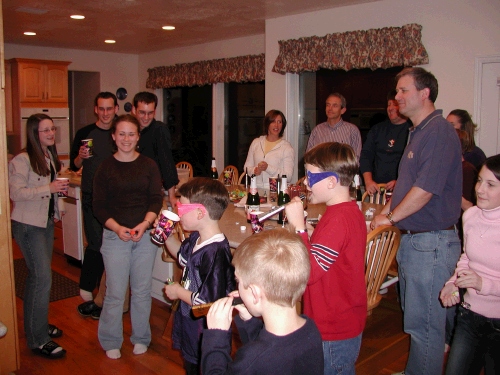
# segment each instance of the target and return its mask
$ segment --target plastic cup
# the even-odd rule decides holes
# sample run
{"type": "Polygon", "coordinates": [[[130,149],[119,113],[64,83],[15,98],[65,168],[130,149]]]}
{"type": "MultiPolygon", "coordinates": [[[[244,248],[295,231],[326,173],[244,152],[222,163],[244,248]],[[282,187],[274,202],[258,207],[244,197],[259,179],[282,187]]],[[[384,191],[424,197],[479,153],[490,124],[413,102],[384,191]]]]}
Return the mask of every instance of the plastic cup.
{"type": "Polygon", "coordinates": [[[272,202],[276,202],[278,193],[277,185],[278,181],[277,177],[269,177],[269,200],[272,202]]]}
{"type": "Polygon", "coordinates": [[[228,186],[233,184],[232,183],[233,171],[229,169],[223,172],[223,177],[224,185],[228,186]]]}
{"type": "Polygon", "coordinates": [[[89,152],[89,157],[92,157],[93,155],[93,139],[85,139],[81,141],[82,145],[88,148],[89,152]]]}
{"type": "Polygon", "coordinates": [[[251,226],[252,230],[252,234],[259,233],[263,230],[263,226],[259,219],[258,215],[262,214],[263,212],[258,211],[254,211],[250,213],[251,226]]]}
{"type": "MultiPolygon", "coordinates": [[[[67,186],[64,190],[64,191],[56,193],[58,194],[58,197],[67,197],[68,195],[68,188],[67,186]]],[[[59,177],[55,179],[61,181],[63,181],[69,183],[69,178],[59,177]]]]}
{"type": "Polygon", "coordinates": [[[178,215],[168,210],[163,210],[160,215],[159,221],[151,238],[152,242],[158,245],[163,245],[168,237],[172,234],[175,225],[180,219],[178,215]]]}

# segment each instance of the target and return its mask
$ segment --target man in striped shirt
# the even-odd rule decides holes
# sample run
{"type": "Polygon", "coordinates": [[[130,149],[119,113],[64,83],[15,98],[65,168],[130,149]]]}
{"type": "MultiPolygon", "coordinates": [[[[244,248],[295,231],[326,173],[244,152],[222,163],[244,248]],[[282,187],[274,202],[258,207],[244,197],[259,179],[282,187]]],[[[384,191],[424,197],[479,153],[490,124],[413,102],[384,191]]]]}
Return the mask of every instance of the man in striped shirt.
{"type": "Polygon", "coordinates": [[[362,145],[360,131],[356,125],[344,121],[341,117],[346,111],[346,100],[344,96],[339,93],[331,93],[326,100],[326,109],[327,121],[317,125],[312,131],[308,143],[306,151],[308,151],[316,145],[326,142],[336,142],[348,144],[352,147],[359,161],[362,145]]]}

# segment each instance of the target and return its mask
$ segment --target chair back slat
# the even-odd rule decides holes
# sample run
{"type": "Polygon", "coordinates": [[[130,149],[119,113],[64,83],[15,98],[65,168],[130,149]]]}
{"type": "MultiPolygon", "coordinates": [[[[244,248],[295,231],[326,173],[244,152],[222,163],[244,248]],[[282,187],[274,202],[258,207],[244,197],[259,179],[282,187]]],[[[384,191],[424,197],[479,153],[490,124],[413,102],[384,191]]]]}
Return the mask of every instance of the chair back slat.
{"type": "Polygon", "coordinates": [[[401,235],[399,229],[393,226],[381,226],[368,234],[367,239],[367,243],[365,253],[365,280],[367,291],[368,313],[373,309],[380,303],[381,297],[378,292],[388,273],[389,267],[394,259],[399,246],[401,235]]]}
{"type": "Polygon", "coordinates": [[[386,188],[386,184],[378,184],[379,189],[381,189],[384,191],[380,193],[378,192],[370,196],[366,190],[362,197],[362,201],[365,202],[385,205],[386,201],[386,192],[387,192],[386,188]]]}
{"type": "Polygon", "coordinates": [[[190,163],[185,161],[181,161],[176,164],[176,168],[183,169],[185,169],[189,170],[189,178],[193,178],[193,168],[191,164],[190,163]]]}

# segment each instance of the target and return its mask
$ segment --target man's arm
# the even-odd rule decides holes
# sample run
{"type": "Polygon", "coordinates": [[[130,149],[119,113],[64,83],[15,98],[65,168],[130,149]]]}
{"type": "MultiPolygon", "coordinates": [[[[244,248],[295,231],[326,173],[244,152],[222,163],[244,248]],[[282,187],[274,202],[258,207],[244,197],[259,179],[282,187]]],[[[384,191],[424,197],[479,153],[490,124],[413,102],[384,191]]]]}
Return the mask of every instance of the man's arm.
{"type": "Polygon", "coordinates": [[[371,228],[374,229],[382,225],[392,225],[386,215],[392,209],[392,219],[394,222],[398,222],[417,212],[429,202],[433,194],[426,191],[418,187],[412,187],[405,197],[397,207],[391,209],[390,205],[386,205],[380,214],[375,217],[371,224],[371,228]]]}

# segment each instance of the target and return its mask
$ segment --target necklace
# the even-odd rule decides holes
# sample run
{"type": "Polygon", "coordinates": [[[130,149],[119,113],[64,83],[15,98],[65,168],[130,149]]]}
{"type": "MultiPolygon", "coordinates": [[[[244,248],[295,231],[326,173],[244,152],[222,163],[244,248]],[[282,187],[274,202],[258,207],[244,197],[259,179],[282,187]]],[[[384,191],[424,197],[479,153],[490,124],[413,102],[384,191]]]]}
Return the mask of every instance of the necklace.
{"type": "Polygon", "coordinates": [[[490,228],[489,226],[484,232],[481,232],[481,231],[479,228],[480,232],[480,238],[483,238],[483,234],[484,236],[485,234],[490,228]]]}

